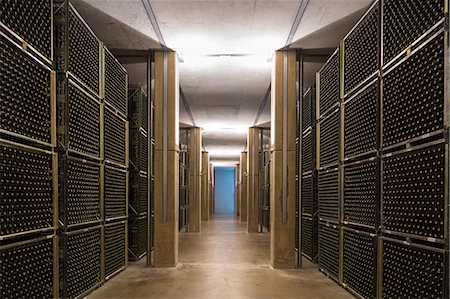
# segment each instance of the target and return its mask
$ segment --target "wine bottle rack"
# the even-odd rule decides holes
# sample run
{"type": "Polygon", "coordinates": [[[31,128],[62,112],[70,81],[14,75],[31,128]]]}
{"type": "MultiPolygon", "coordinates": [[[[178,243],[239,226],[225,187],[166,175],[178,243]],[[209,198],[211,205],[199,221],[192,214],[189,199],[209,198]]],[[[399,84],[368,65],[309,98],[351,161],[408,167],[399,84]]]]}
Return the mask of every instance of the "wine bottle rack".
{"type": "Polygon", "coordinates": [[[129,92],[128,106],[131,126],[133,128],[142,128],[146,132],[148,132],[148,100],[146,92],[141,88],[137,88],[133,89],[130,89],[129,92]]]}
{"type": "Polygon", "coordinates": [[[62,100],[58,101],[58,113],[57,117],[58,127],[58,137],[61,151],[66,150],[98,159],[100,159],[101,146],[100,141],[100,104],[99,100],[84,90],[80,85],[69,79],[65,79],[59,82],[58,91],[58,95],[62,100]]]}
{"type": "Polygon", "coordinates": [[[375,234],[368,234],[363,232],[347,229],[343,229],[343,285],[350,290],[355,293],[360,297],[371,299],[376,297],[376,250],[377,238],[375,234]]]}
{"type": "Polygon", "coordinates": [[[316,219],[308,216],[302,215],[302,221],[301,219],[302,227],[302,254],[306,256],[309,259],[314,261],[317,256],[318,252],[318,228],[316,219]]]}
{"type": "Polygon", "coordinates": [[[378,159],[375,158],[344,166],[344,195],[343,204],[344,208],[343,219],[344,223],[349,223],[363,226],[367,226],[375,229],[377,221],[376,220],[376,211],[378,207],[377,203],[378,193],[378,177],[379,169],[378,164],[378,159]]]}
{"type": "Polygon", "coordinates": [[[400,54],[407,49],[420,38],[427,35],[425,34],[437,26],[443,26],[443,21],[445,17],[445,0],[413,0],[405,2],[394,0],[384,0],[383,7],[383,52],[385,65],[391,62],[400,54]]]}
{"type": "Polygon", "coordinates": [[[340,57],[340,53],[338,49],[329,59],[318,73],[318,80],[317,89],[319,100],[319,107],[317,108],[320,116],[324,116],[331,109],[337,106],[339,102],[340,96],[340,65],[339,61],[340,57]]]}
{"type": "Polygon", "coordinates": [[[319,218],[321,219],[333,221],[339,221],[339,172],[337,168],[325,170],[319,170],[318,175],[318,206],[319,218]]]}
{"type": "Polygon", "coordinates": [[[147,227],[147,215],[136,217],[130,216],[129,219],[129,254],[129,260],[138,260],[147,253],[147,232],[148,234],[147,227]]]}
{"type": "Polygon", "coordinates": [[[339,114],[337,110],[324,119],[320,121],[320,168],[339,163],[339,114]]]}
{"type": "Polygon", "coordinates": [[[128,76],[126,70],[108,49],[104,46],[105,66],[104,84],[105,90],[105,102],[110,105],[122,115],[122,117],[126,117],[128,115],[127,110],[128,106],[127,102],[128,98],[128,76]]]}
{"type": "Polygon", "coordinates": [[[60,175],[59,182],[60,204],[60,219],[66,228],[88,223],[101,222],[100,195],[100,164],[68,156],[60,155],[59,170],[60,175]]]}
{"type": "Polygon", "coordinates": [[[72,5],[68,1],[54,0],[55,39],[56,69],[61,72],[67,72],[81,84],[96,95],[100,97],[101,85],[101,61],[103,61],[103,46],[96,36],[72,5]]]}
{"type": "Polygon", "coordinates": [[[53,163],[55,156],[50,152],[42,150],[25,147],[4,142],[0,142],[0,165],[2,170],[0,173],[0,192],[2,195],[2,199],[0,235],[3,237],[46,230],[51,230],[55,225],[53,217],[54,213],[53,207],[56,197],[53,186],[53,163]]]}
{"type": "Polygon", "coordinates": [[[32,239],[23,242],[4,245],[0,246],[0,286],[0,298],[54,298],[55,292],[54,288],[56,276],[54,270],[55,261],[58,253],[54,248],[55,237],[52,234],[47,237],[32,239]]]}
{"type": "Polygon", "coordinates": [[[128,144],[128,127],[126,119],[124,119],[107,106],[106,106],[104,111],[105,115],[104,124],[104,141],[105,161],[108,163],[113,163],[119,166],[127,167],[128,161],[127,152],[128,144]]]}
{"type": "Polygon", "coordinates": [[[378,97],[378,85],[376,80],[370,84],[354,97],[345,102],[344,115],[344,154],[346,159],[353,158],[370,153],[375,153],[378,148],[377,140],[378,128],[378,97]]]}
{"type": "Polygon", "coordinates": [[[97,226],[65,234],[62,237],[62,244],[63,252],[61,272],[61,280],[60,284],[61,288],[60,293],[64,298],[81,298],[97,287],[101,284],[101,227],[97,226]]]}
{"type": "Polygon", "coordinates": [[[378,66],[379,54],[379,24],[380,2],[376,1],[361,19],[358,23],[343,40],[344,68],[344,92],[347,94],[359,86],[366,80],[374,75],[379,68],[378,66]]]}
{"type": "Polygon", "coordinates": [[[400,64],[383,75],[383,132],[382,138],[384,147],[388,147],[444,129],[446,118],[444,91],[445,93],[445,54],[445,33],[441,32],[416,51],[409,56],[400,64]]]}
{"type": "Polygon", "coordinates": [[[382,206],[382,228],[390,232],[411,235],[424,238],[444,239],[446,235],[445,218],[445,198],[448,193],[448,178],[446,174],[448,165],[446,161],[448,157],[448,144],[442,143],[413,151],[409,151],[384,158],[382,164],[383,183],[382,206]]]}
{"type": "Polygon", "coordinates": [[[317,208],[315,207],[317,202],[316,197],[317,192],[315,184],[315,178],[314,174],[309,174],[301,177],[301,193],[302,209],[301,213],[304,214],[313,215],[315,211],[317,208]]]}
{"type": "Polygon", "coordinates": [[[105,180],[104,184],[105,200],[105,219],[107,220],[117,218],[122,218],[127,216],[127,198],[128,178],[128,174],[126,170],[109,166],[105,166],[105,180]]]}
{"type": "Polygon", "coordinates": [[[318,248],[319,252],[319,256],[318,263],[321,270],[337,281],[339,278],[340,245],[339,242],[340,234],[338,225],[332,225],[319,221],[319,226],[318,230],[319,236],[318,248]]]}
{"type": "Polygon", "coordinates": [[[127,250],[126,237],[126,224],[125,220],[120,222],[105,225],[105,238],[104,242],[105,252],[105,276],[107,280],[126,266],[126,256],[127,250]]]}
{"type": "Polygon", "coordinates": [[[381,258],[382,276],[382,298],[446,298],[446,293],[445,288],[448,283],[445,273],[448,271],[446,265],[446,255],[444,251],[439,249],[405,243],[397,240],[382,238],[382,254],[381,258]]]}
{"type": "Polygon", "coordinates": [[[302,113],[301,117],[302,121],[302,127],[303,131],[304,131],[308,128],[314,125],[316,118],[316,108],[315,110],[316,102],[316,92],[315,87],[310,87],[307,91],[303,96],[302,103],[302,113]]]}
{"type": "Polygon", "coordinates": [[[48,146],[55,142],[51,137],[52,107],[55,96],[52,91],[55,85],[54,74],[48,67],[37,61],[34,57],[29,54],[24,52],[11,43],[2,38],[0,42],[0,81],[2,88],[2,99],[0,103],[0,134],[9,135],[13,137],[19,137],[40,143],[48,146]]]}
{"type": "Polygon", "coordinates": [[[302,168],[301,173],[305,173],[309,172],[313,170],[315,166],[315,136],[314,131],[310,130],[305,134],[303,134],[302,141],[302,149],[301,147],[302,155],[302,168]]]}
{"type": "Polygon", "coordinates": [[[19,1],[13,0],[2,0],[2,11],[0,15],[1,28],[11,37],[17,39],[17,42],[24,45],[24,48],[31,48],[35,54],[43,58],[50,64],[53,59],[53,43],[52,28],[53,24],[52,7],[52,0],[19,1]]]}
{"type": "Polygon", "coordinates": [[[148,141],[148,137],[146,133],[142,130],[138,129],[131,129],[130,140],[130,160],[134,168],[143,172],[147,173],[148,171],[149,160],[148,141]]]}
{"type": "Polygon", "coordinates": [[[129,202],[130,208],[130,212],[138,216],[148,211],[148,176],[138,172],[132,172],[130,182],[130,197],[129,202]]]}

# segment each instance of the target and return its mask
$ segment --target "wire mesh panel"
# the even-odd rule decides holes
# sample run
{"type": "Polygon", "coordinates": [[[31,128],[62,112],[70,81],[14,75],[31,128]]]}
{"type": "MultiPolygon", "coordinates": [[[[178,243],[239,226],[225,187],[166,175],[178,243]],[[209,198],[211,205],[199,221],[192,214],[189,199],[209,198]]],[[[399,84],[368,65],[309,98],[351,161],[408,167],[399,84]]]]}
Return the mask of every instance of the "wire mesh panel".
{"type": "Polygon", "coordinates": [[[315,110],[316,102],[316,94],[315,87],[312,87],[308,89],[308,91],[303,95],[302,104],[302,125],[303,131],[307,129],[309,127],[313,126],[314,123],[316,118],[316,108],[315,110]]]}
{"type": "Polygon", "coordinates": [[[67,71],[97,95],[100,95],[100,42],[88,26],[68,1],[54,0],[55,4],[55,39],[56,69],[62,71],[67,71]]]}
{"type": "Polygon", "coordinates": [[[319,230],[318,228],[319,236],[319,265],[322,270],[324,270],[336,280],[339,276],[339,258],[340,254],[339,245],[339,229],[338,227],[319,222],[319,230]]]}
{"type": "Polygon", "coordinates": [[[378,116],[377,112],[378,98],[378,85],[376,81],[352,99],[345,103],[344,132],[344,152],[345,158],[347,158],[359,155],[373,151],[377,149],[377,132],[378,116]]]}
{"type": "Polygon", "coordinates": [[[404,50],[408,48],[411,44],[419,38],[445,17],[445,0],[412,0],[408,1],[390,0],[384,0],[383,9],[383,51],[385,64],[388,63],[404,50]]]}
{"type": "Polygon", "coordinates": [[[433,39],[429,41],[426,45],[384,76],[383,116],[383,146],[386,147],[412,139],[444,128],[445,117],[444,110],[444,105],[445,101],[444,96],[445,84],[444,71],[445,65],[444,56],[444,33],[441,33],[433,39]]]}
{"type": "Polygon", "coordinates": [[[63,280],[61,285],[63,298],[73,298],[82,297],[84,294],[100,284],[101,280],[101,229],[99,227],[68,234],[63,236],[63,254],[64,265],[60,274],[63,280]]]}
{"type": "Polygon", "coordinates": [[[105,101],[110,104],[121,113],[125,116],[127,115],[127,96],[128,98],[127,90],[128,92],[127,72],[124,68],[110,52],[106,47],[105,49],[105,101]]]}
{"type": "Polygon", "coordinates": [[[63,145],[65,149],[73,151],[96,158],[100,158],[100,103],[95,99],[70,80],[64,80],[59,86],[58,94],[62,97],[67,94],[66,101],[58,101],[58,134],[59,142],[63,145]]]}
{"type": "Polygon", "coordinates": [[[339,221],[339,182],[338,169],[324,170],[320,170],[318,174],[318,203],[319,215],[320,219],[325,219],[335,221],[339,221]]]}
{"type": "Polygon", "coordinates": [[[306,216],[302,215],[301,223],[302,227],[302,253],[308,257],[309,259],[314,260],[318,253],[318,228],[316,219],[306,216]]]}
{"type": "Polygon", "coordinates": [[[130,172],[130,199],[129,197],[130,212],[131,212],[137,215],[147,212],[148,206],[148,180],[147,176],[137,172],[130,172]]]}
{"type": "Polygon", "coordinates": [[[320,168],[331,164],[337,164],[339,161],[339,112],[333,112],[333,114],[328,117],[320,122],[320,168]]]}
{"type": "Polygon", "coordinates": [[[315,195],[316,195],[315,191],[314,180],[314,176],[312,175],[301,176],[301,193],[302,209],[301,213],[305,213],[311,215],[314,213],[316,201],[315,195]]]}
{"type": "Polygon", "coordinates": [[[129,253],[130,251],[129,260],[139,260],[147,251],[147,216],[133,217],[130,216],[129,221],[129,253]]]}
{"type": "Polygon", "coordinates": [[[375,73],[378,69],[379,29],[379,14],[380,6],[378,0],[375,3],[362,19],[344,39],[344,86],[345,94],[347,94],[360,85],[365,80],[375,73]]]}
{"type": "Polygon", "coordinates": [[[105,160],[108,162],[113,162],[118,164],[125,167],[127,161],[126,152],[127,130],[127,125],[126,121],[107,107],[105,107],[104,136],[105,136],[104,141],[105,160]]]}
{"type": "Polygon", "coordinates": [[[2,95],[0,99],[0,129],[4,130],[29,138],[49,144],[51,143],[51,96],[50,92],[51,86],[51,71],[36,61],[27,54],[0,39],[0,82],[2,95]]]}
{"type": "Polygon", "coordinates": [[[130,136],[130,160],[133,165],[136,169],[144,172],[148,172],[149,153],[148,150],[148,138],[145,132],[139,129],[132,129],[130,136]]]}
{"type": "Polygon", "coordinates": [[[124,267],[125,267],[126,247],[125,248],[126,238],[126,222],[122,222],[109,225],[105,225],[105,277],[111,276],[116,272],[124,267]]]}
{"type": "Polygon", "coordinates": [[[2,236],[38,230],[53,227],[53,201],[52,154],[23,148],[9,146],[0,142],[0,192],[1,196],[0,223],[0,235],[2,236]]]}
{"type": "Polygon", "coordinates": [[[68,226],[95,221],[100,221],[100,165],[79,159],[63,156],[60,161],[59,170],[61,178],[59,181],[60,185],[60,217],[64,224],[68,226]]]}
{"type": "Polygon", "coordinates": [[[148,110],[147,95],[141,87],[137,89],[130,89],[128,93],[129,93],[128,106],[129,113],[131,126],[134,128],[138,128],[140,127],[146,131],[144,132],[148,132],[148,110]]]}
{"type": "Polygon", "coordinates": [[[449,282],[445,280],[446,267],[445,264],[445,254],[438,250],[431,248],[421,248],[396,241],[383,240],[382,261],[383,270],[382,273],[382,298],[445,298],[445,285],[449,282]]]}
{"type": "Polygon", "coordinates": [[[321,116],[325,114],[330,109],[338,104],[340,97],[340,81],[339,58],[339,51],[337,50],[330,58],[324,66],[319,72],[319,84],[318,88],[319,96],[319,110],[321,116]]]}
{"type": "Polygon", "coordinates": [[[52,0],[16,1],[18,0],[2,0],[2,8],[0,14],[0,22],[3,24],[35,49],[43,56],[50,61],[52,60],[52,25],[52,0]]]}
{"type": "Polygon", "coordinates": [[[104,188],[105,196],[104,194],[105,214],[105,219],[109,219],[126,216],[127,194],[127,172],[122,169],[117,169],[109,166],[105,166],[105,181],[104,188]]]}
{"type": "Polygon", "coordinates": [[[375,250],[376,246],[376,236],[363,233],[351,230],[344,229],[343,232],[344,236],[343,240],[343,283],[345,287],[349,288],[363,298],[375,298],[376,288],[376,254],[375,250]]]}
{"type": "Polygon", "coordinates": [[[387,230],[419,236],[440,239],[445,239],[445,208],[446,184],[447,180],[446,175],[446,144],[436,145],[396,155],[383,159],[383,187],[382,210],[383,228],[387,230]]]}
{"type": "Polygon", "coordinates": [[[0,298],[54,298],[54,284],[53,269],[54,261],[53,236],[49,236],[49,238],[41,238],[7,246],[0,247],[0,298]]]}
{"type": "Polygon", "coordinates": [[[370,226],[374,228],[376,224],[377,196],[378,160],[370,160],[360,163],[349,165],[344,168],[344,210],[343,221],[355,224],[360,224],[370,226]]]}
{"type": "Polygon", "coordinates": [[[312,171],[315,165],[315,155],[314,151],[315,139],[315,133],[314,135],[312,131],[307,134],[303,135],[302,142],[302,158],[301,156],[302,162],[302,173],[312,171]]]}

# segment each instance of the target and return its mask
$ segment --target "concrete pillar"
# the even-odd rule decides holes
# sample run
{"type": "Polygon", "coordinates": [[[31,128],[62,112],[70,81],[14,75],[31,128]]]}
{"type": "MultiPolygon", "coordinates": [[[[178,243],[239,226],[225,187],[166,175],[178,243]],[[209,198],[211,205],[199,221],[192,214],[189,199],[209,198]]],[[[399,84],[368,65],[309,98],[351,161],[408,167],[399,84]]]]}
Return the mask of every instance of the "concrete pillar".
{"type": "Polygon", "coordinates": [[[247,152],[242,152],[240,156],[240,180],[241,184],[240,191],[240,221],[243,222],[247,222],[247,152]]]}
{"type": "Polygon", "coordinates": [[[270,249],[271,263],[274,268],[295,268],[295,171],[296,163],[295,159],[296,153],[295,149],[296,129],[296,51],[277,51],[275,55],[272,79],[271,112],[271,146],[272,156],[270,181],[271,187],[270,191],[271,209],[270,213],[271,223],[271,244],[270,249]]]}
{"type": "Polygon", "coordinates": [[[240,172],[240,164],[238,163],[236,163],[235,180],[235,204],[236,216],[238,216],[239,218],[240,212],[240,176],[239,178],[240,172]]]}
{"type": "Polygon", "coordinates": [[[212,163],[210,163],[209,168],[210,166],[209,191],[209,210],[210,218],[214,212],[215,201],[214,198],[215,189],[214,176],[214,167],[212,163]]]}
{"type": "Polygon", "coordinates": [[[209,180],[210,176],[209,172],[210,166],[209,167],[210,163],[209,153],[207,152],[203,152],[202,155],[202,182],[201,189],[202,187],[201,204],[201,220],[204,221],[208,221],[209,219],[209,180]]]}
{"type": "Polygon", "coordinates": [[[201,191],[202,193],[201,184],[202,158],[201,151],[202,141],[201,132],[200,128],[194,127],[196,128],[190,128],[189,141],[190,145],[189,146],[190,150],[189,165],[190,186],[189,193],[189,211],[188,215],[189,219],[188,224],[188,232],[200,232],[201,228],[201,191]]]}
{"type": "Polygon", "coordinates": [[[247,181],[247,200],[248,204],[247,208],[248,220],[248,226],[247,228],[249,233],[258,233],[259,205],[259,139],[259,129],[253,127],[248,129],[247,142],[247,174],[248,172],[247,181]]]}
{"type": "Polygon", "coordinates": [[[155,111],[154,115],[155,125],[155,187],[154,191],[155,197],[155,232],[154,255],[154,265],[157,267],[173,267],[177,265],[178,261],[178,237],[179,193],[179,158],[178,154],[179,142],[179,88],[177,66],[177,56],[175,52],[156,52],[154,66],[155,77],[154,82],[154,99],[155,111]]]}

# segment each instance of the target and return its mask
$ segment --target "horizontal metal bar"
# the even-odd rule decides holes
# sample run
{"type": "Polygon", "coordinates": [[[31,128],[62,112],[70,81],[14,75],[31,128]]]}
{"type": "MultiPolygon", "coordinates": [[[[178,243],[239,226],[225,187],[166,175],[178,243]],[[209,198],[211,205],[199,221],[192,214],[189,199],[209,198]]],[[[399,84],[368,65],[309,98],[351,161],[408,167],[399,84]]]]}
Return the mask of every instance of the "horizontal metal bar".
{"type": "Polygon", "coordinates": [[[50,234],[52,235],[49,235],[32,239],[28,240],[25,240],[9,244],[0,246],[0,250],[5,250],[10,249],[15,247],[38,242],[46,240],[51,239],[56,235],[54,234],[50,234]]]}
{"type": "Polygon", "coordinates": [[[56,228],[52,226],[53,227],[50,227],[39,229],[29,231],[25,231],[17,233],[5,235],[1,235],[0,237],[0,241],[11,239],[23,236],[39,233],[47,232],[56,230],[56,228]]]}

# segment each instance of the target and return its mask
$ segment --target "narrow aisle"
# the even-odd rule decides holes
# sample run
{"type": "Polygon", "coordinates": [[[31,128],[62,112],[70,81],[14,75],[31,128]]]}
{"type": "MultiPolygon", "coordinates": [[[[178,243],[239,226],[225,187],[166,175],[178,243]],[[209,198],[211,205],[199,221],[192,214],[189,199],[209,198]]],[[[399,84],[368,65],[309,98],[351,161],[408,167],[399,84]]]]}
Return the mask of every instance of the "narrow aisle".
{"type": "Polygon", "coordinates": [[[269,255],[270,245],[270,234],[248,234],[245,227],[231,215],[216,216],[208,222],[202,223],[202,233],[184,233],[180,235],[179,265],[175,268],[145,268],[145,261],[130,264],[127,270],[118,275],[101,288],[93,292],[90,298],[215,298],[352,298],[352,296],[317,270],[315,266],[305,261],[306,265],[305,269],[299,270],[275,270],[271,268],[269,255]]]}

